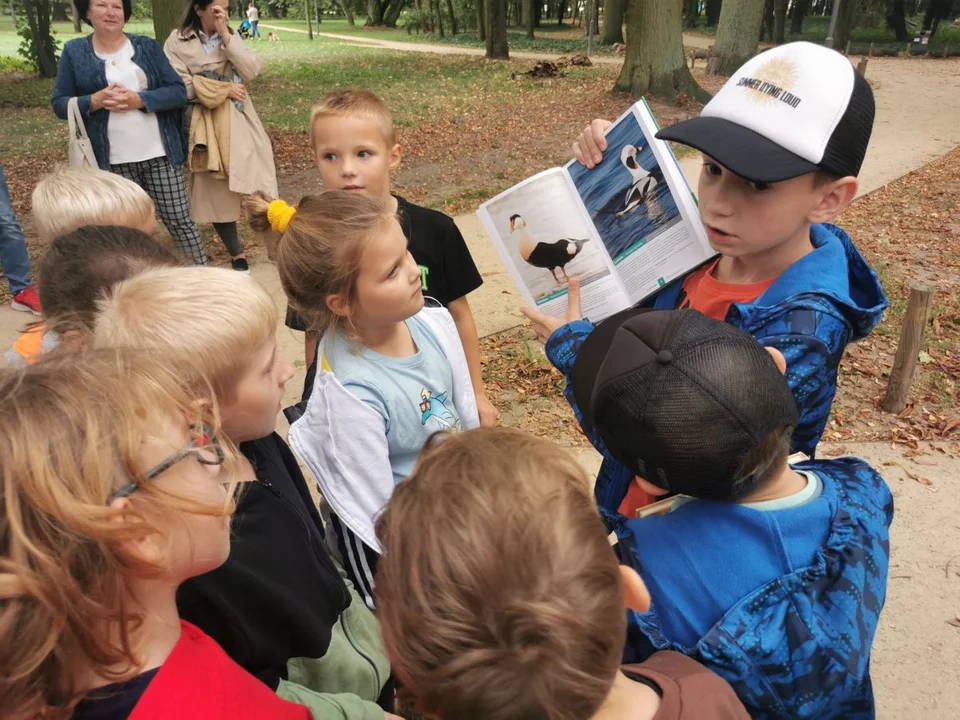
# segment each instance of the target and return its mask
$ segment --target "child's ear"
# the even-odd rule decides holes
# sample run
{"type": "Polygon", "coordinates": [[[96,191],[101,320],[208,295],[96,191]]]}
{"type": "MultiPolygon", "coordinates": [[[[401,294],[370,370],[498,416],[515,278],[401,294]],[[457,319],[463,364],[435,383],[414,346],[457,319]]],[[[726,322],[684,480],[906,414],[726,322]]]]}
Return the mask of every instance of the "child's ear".
{"type": "Polygon", "coordinates": [[[852,176],[847,176],[826,184],[821,188],[822,196],[819,203],[808,215],[808,219],[811,224],[819,224],[833,221],[854,199],[859,188],[858,179],[852,176]]]}
{"type": "Polygon", "coordinates": [[[88,334],[76,329],[70,329],[63,332],[60,336],[60,346],[70,352],[81,352],[88,344],[90,339],[88,334]]]}
{"type": "Polygon", "coordinates": [[[401,145],[398,143],[393,145],[389,152],[390,164],[390,170],[392,171],[398,168],[402,159],[402,153],[403,149],[401,145]]]}
{"type": "Polygon", "coordinates": [[[781,373],[785,375],[786,373],[786,362],[785,358],[780,350],[774,347],[765,347],[764,349],[770,354],[781,373]]]}
{"type": "Polygon", "coordinates": [[[327,308],[335,315],[339,317],[348,317],[350,310],[350,306],[348,301],[343,295],[339,294],[332,294],[327,296],[326,301],[327,308]]]}
{"type": "MultiPolygon", "coordinates": [[[[157,533],[145,532],[144,534],[125,538],[119,543],[128,556],[150,565],[160,565],[164,559],[164,550],[161,544],[161,538],[157,533]]],[[[112,518],[112,522],[121,526],[127,524],[133,524],[142,520],[139,514],[134,511],[128,497],[122,497],[111,500],[110,507],[122,511],[112,518]]]]}
{"type": "Polygon", "coordinates": [[[625,605],[628,609],[640,612],[648,612],[651,605],[651,598],[644,582],[639,574],[632,568],[621,564],[619,567],[623,584],[625,605]]]}

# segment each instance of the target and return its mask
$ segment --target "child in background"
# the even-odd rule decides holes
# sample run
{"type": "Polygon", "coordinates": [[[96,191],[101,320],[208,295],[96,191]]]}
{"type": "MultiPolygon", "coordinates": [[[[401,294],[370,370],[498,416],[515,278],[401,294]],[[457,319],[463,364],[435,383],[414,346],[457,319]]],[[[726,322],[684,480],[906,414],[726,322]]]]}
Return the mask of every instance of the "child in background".
{"type": "Polygon", "coordinates": [[[591,497],[587,477],[572,456],[549,442],[515,430],[487,429],[436,439],[423,452],[412,475],[398,487],[377,528],[384,552],[377,575],[378,613],[397,677],[416,699],[418,712],[443,720],[743,720],[749,717],[728,684],[692,659],[675,652],[660,652],[644,663],[621,667],[626,605],[639,610],[649,609],[649,596],[636,570],[618,565],[591,497]]]}
{"type": "Polygon", "coordinates": [[[374,519],[387,503],[395,486],[409,474],[426,439],[437,429],[468,429],[478,425],[477,407],[468,365],[456,327],[449,313],[441,307],[425,307],[420,273],[396,215],[382,202],[358,193],[331,191],[303,198],[295,208],[279,200],[270,202],[261,196],[250,196],[245,203],[254,230],[278,232],[277,261],[281,283],[291,304],[306,320],[307,327],[321,335],[316,380],[304,415],[290,427],[289,442],[314,475],[329,506],[338,549],[348,573],[370,607],[374,607],[373,576],[380,548],[374,533],[374,519]]]}
{"type": "Polygon", "coordinates": [[[62,168],[41,178],[32,193],[32,209],[35,226],[41,240],[46,246],[57,238],[85,226],[98,225],[124,226],[137,229],[149,235],[153,234],[157,227],[154,202],[139,185],[117,174],[93,168],[62,168]]]}
{"type": "Polygon", "coordinates": [[[573,369],[574,395],[587,429],[598,434],[615,459],[635,473],[642,488],[651,495],[682,494],[665,515],[636,519],[607,514],[618,539],[621,561],[639,571],[652,598],[650,610],[631,617],[656,648],[675,650],[696,657],[731,684],[753,718],[826,720],[875,717],[869,669],[870,651],[885,597],[894,498],[880,475],[860,458],[820,459],[789,466],[790,438],[799,416],[793,396],[782,374],[787,364],[776,348],[764,348],[749,334],[693,310],[665,311],[629,310],[602,322],[583,344],[573,369]]]}
{"type": "MultiPolygon", "coordinates": [[[[778,348],[787,360],[787,379],[800,411],[790,447],[812,458],[825,427],[836,390],[838,367],[846,345],[868,335],[889,305],[877,277],[844,231],[832,223],[857,195],[859,174],[872,131],[875,103],[870,86],[841,53],[810,43],[794,42],[765,51],[743,65],[704,108],[700,116],[662,130],[657,137],[688,145],[702,152],[703,163],[698,192],[699,212],[710,242],[721,257],[664,288],[646,304],[662,310],[690,307],[748,332],[764,345],[778,348]]],[[[542,326],[549,340],[545,348],[550,359],[568,378],[581,343],[593,327],[577,314],[567,326],[550,319],[542,326]]],[[[629,487],[632,474],[606,455],[595,489],[600,506],[615,512],[629,487]]],[[[581,134],[574,146],[576,158],[593,168],[607,147],[603,135],[609,123],[597,120],[581,134]]]]}
{"type": "MultiPolygon", "coordinates": [[[[85,168],[63,168],[41,178],[32,195],[32,206],[35,227],[43,244],[48,245],[61,236],[88,225],[115,225],[135,228],[149,235],[156,230],[154,203],[140,186],[118,175],[97,169],[85,168]]],[[[48,332],[48,324],[39,321],[29,326],[24,333],[4,355],[12,367],[21,367],[32,362],[58,345],[59,335],[55,332],[48,332]]],[[[48,318],[51,313],[45,309],[48,318]]]]}
{"type": "Polygon", "coordinates": [[[4,502],[0,525],[0,704],[5,718],[108,718],[225,720],[312,717],[307,709],[279,699],[227,657],[209,637],[179,617],[174,597],[182,581],[222,565],[230,551],[229,519],[233,481],[239,478],[231,449],[219,444],[216,408],[208,393],[185,391],[177,373],[142,355],[100,350],[51,358],[23,370],[0,373],[0,494],[4,502]]]}
{"type": "Polygon", "coordinates": [[[294,373],[291,365],[278,355],[276,345],[277,309],[268,292],[249,276],[227,269],[197,267],[149,270],[117,285],[111,297],[102,301],[96,324],[96,343],[149,350],[180,369],[180,381],[188,388],[202,387],[207,380],[214,387],[224,437],[239,447],[242,464],[254,481],[245,484],[233,518],[230,556],[220,568],[182,584],[176,600],[182,617],[210,635],[236,661],[283,698],[306,705],[324,720],[377,720],[393,707],[393,687],[376,620],[354,589],[344,582],[325,544],[323,526],[305,480],[288,446],[274,430],[285,386],[294,373]]]}
{"type": "Polygon", "coordinates": [[[83,344],[83,337],[92,329],[97,300],[109,292],[115,283],[152,267],[178,267],[181,263],[171,251],[143,232],[127,227],[92,226],[81,228],[55,239],[50,246],[41,265],[38,277],[42,302],[46,303],[46,322],[27,331],[5,356],[12,367],[22,367],[35,361],[61,344],[83,344]]]}
{"type": "MultiPolygon", "coordinates": [[[[403,148],[397,143],[390,112],[382,100],[370,91],[354,89],[334,92],[326,96],[312,110],[310,123],[312,152],[325,187],[364,195],[383,202],[388,211],[397,214],[411,253],[421,272],[421,286],[424,296],[437,300],[452,315],[468,363],[481,424],[488,427],[496,423],[498,412],[486,397],[481,368],[478,334],[467,296],[483,283],[461,233],[452,219],[442,213],[418,206],[391,192],[391,172],[399,168],[403,148]]],[[[306,330],[305,345],[307,371],[303,399],[309,399],[316,371],[314,362],[318,336],[291,310],[287,319],[288,326],[296,330],[306,330]]]]}

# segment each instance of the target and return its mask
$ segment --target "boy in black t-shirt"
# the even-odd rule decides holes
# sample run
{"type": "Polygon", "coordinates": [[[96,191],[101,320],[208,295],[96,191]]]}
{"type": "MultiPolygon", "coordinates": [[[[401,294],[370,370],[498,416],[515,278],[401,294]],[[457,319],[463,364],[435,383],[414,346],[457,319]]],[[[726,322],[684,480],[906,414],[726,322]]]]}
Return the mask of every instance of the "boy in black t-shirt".
{"type": "MultiPolygon", "coordinates": [[[[409,250],[420,267],[423,293],[441,303],[452,315],[464,348],[477,401],[481,425],[490,426],[496,422],[498,413],[486,396],[481,371],[477,330],[466,296],[483,283],[461,233],[451,218],[445,214],[418,206],[390,193],[390,173],[399,166],[403,149],[396,141],[390,111],[379,97],[367,90],[346,90],[328,94],[314,108],[311,115],[311,143],[315,161],[327,188],[356,192],[385,201],[397,214],[409,243],[409,250]]],[[[305,340],[305,357],[308,368],[303,397],[304,402],[310,395],[316,370],[316,350],[319,338],[317,333],[308,331],[305,340]]],[[[286,325],[292,329],[307,331],[304,322],[294,310],[288,308],[286,325]]]]}

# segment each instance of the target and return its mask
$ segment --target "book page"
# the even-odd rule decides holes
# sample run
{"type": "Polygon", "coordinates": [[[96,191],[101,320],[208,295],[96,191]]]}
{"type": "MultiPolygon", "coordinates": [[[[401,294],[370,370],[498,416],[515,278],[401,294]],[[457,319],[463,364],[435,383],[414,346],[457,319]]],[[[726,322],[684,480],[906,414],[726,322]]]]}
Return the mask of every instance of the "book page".
{"type": "Polygon", "coordinates": [[[601,163],[591,170],[573,160],[566,168],[614,265],[631,305],[642,301],[676,278],[704,262],[714,254],[706,240],[693,197],[668,146],[655,138],[656,124],[645,103],[639,102],[619,120],[606,134],[607,148],[601,163]]]}
{"type": "Polygon", "coordinates": [[[567,310],[567,288],[570,277],[579,277],[581,284],[581,303],[584,316],[597,321],[626,307],[628,301],[613,270],[612,263],[584,212],[576,193],[563,170],[556,168],[539,174],[484,203],[478,211],[478,216],[527,303],[552,316],[562,316],[567,310]]]}

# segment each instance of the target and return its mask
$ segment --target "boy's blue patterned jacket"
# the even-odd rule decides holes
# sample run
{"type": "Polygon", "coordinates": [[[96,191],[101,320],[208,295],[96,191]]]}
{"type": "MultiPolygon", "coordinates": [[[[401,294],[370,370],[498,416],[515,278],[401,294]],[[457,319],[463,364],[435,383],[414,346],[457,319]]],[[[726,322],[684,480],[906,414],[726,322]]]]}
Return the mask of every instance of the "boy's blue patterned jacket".
{"type": "MultiPolygon", "coordinates": [[[[825,544],[809,566],[776,578],[737,602],[692,648],[680,647],[662,634],[656,612],[657,596],[649,613],[631,613],[631,619],[658,649],[673,649],[692,655],[730,683],[754,719],[863,719],[875,717],[869,670],[870,651],[885,597],[889,552],[889,526],[893,517],[893,497],[880,475],[864,461],[854,458],[800,463],[794,467],[816,473],[824,484],[822,498],[828,502],[833,518],[825,544]]],[[[730,504],[702,501],[695,523],[676,527],[677,533],[663,533],[663,525],[606,513],[606,519],[618,536],[621,561],[652,577],[677,570],[671,562],[671,548],[684,541],[711,552],[722,552],[724,541],[711,526],[710,516],[729,515],[730,504]]]]}
{"type": "MultiPolygon", "coordinates": [[[[810,236],[816,249],[789,267],[760,298],[751,303],[739,303],[731,306],[726,321],[756,337],[761,344],[778,348],[787,360],[786,378],[798,405],[801,419],[793,434],[791,450],[803,452],[812,457],[825,427],[836,390],[837,369],[846,345],[867,335],[880,320],[888,302],[877,277],[844,231],[834,225],[813,225],[810,236]]],[[[565,393],[579,421],[583,418],[574,400],[570,383],[572,370],[581,345],[594,326],[589,321],[577,321],[561,327],[548,340],[545,348],[548,358],[567,378],[565,393]]],[[[595,491],[600,508],[615,512],[627,492],[633,473],[610,457],[601,439],[594,432],[590,440],[604,456],[595,491]]],[[[647,303],[657,309],[675,309],[679,303],[683,281],[682,277],[659,292],[647,303]]]]}

